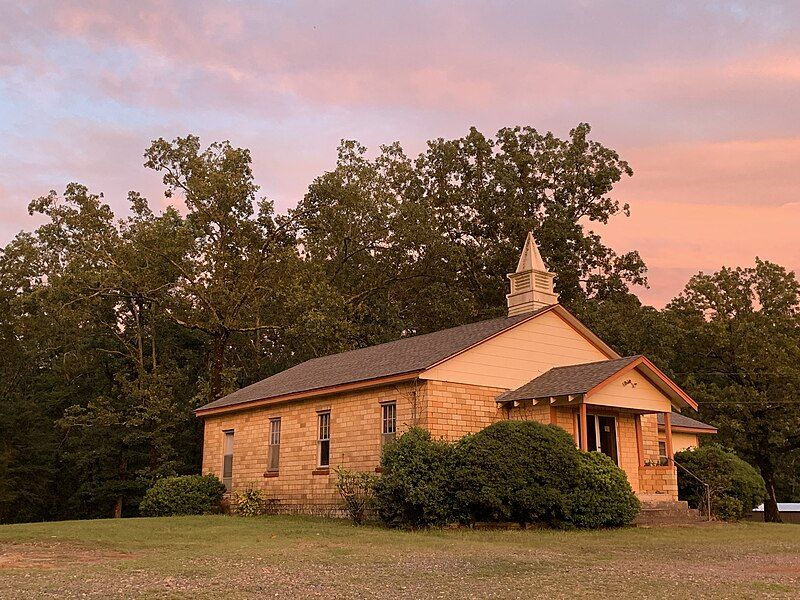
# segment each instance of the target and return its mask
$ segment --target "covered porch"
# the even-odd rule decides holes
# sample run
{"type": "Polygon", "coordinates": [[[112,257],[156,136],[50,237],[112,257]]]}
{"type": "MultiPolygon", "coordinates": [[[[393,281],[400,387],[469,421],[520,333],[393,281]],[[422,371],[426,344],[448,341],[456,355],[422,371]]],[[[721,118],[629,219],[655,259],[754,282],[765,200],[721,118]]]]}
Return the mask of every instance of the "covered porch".
{"type": "Polygon", "coordinates": [[[530,418],[560,426],[572,434],[578,447],[583,450],[603,452],[625,471],[633,489],[643,499],[677,499],[677,482],[676,467],[667,459],[673,455],[672,412],[697,404],[643,356],[635,356],[592,363],[553,368],[522,387],[497,396],[498,405],[506,411],[507,418],[530,418]],[[659,416],[664,424],[664,448],[659,447],[659,416]]]}

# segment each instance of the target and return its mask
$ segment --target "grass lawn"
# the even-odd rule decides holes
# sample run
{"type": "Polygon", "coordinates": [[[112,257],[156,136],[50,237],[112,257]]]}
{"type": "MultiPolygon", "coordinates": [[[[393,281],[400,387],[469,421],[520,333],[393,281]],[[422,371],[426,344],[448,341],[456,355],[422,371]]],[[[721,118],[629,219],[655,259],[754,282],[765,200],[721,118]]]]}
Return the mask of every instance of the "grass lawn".
{"type": "Polygon", "coordinates": [[[375,527],[355,528],[345,521],[297,517],[242,518],[213,516],[173,518],[84,521],[0,526],[0,598],[307,598],[508,598],[531,597],[556,598],[800,598],[800,526],[757,524],[723,525],[586,532],[456,530],[416,532],[391,531],[375,527]]]}

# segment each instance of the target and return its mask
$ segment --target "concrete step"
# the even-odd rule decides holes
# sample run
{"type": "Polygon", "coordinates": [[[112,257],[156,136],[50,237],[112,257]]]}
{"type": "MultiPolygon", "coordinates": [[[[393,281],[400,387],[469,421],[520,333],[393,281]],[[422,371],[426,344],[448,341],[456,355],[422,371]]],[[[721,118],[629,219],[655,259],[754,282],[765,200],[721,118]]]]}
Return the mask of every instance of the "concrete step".
{"type": "Polygon", "coordinates": [[[645,526],[660,525],[691,524],[703,521],[698,510],[689,508],[687,502],[683,501],[669,500],[662,499],[654,500],[647,499],[642,501],[641,511],[634,521],[635,525],[645,526]]]}

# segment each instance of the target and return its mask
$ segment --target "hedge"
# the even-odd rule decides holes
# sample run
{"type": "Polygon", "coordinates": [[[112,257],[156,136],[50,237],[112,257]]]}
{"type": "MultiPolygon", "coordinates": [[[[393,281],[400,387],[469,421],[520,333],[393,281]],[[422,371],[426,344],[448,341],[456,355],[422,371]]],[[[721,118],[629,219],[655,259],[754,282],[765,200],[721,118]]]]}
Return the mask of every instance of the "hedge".
{"type": "Polygon", "coordinates": [[[166,477],[157,481],[146,493],[144,498],[140,504],[140,513],[144,516],[168,516],[208,514],[219,512],[221,501],[226,489],[222,482],[215,476],[211,474],[203,476],[198,475],[166,477]]]}
{"type": "Polygon", "coordinates": [[[427,431],[416,427],[384,447],[381,460],[382,475],[374,484],[374,500],[379,518],[390,526],[409,527],[441,526],[453,523],[497,522],[541,523],[559,527],[574,526],[588,528],[620,526],[630,523],[639,511],[639,504],[623,471],[604,455],[578,451],[570,435],[561,428],[532,421],[501,421],[454,444],[433,440],[427,431]]]}
{"type": "MultiPolygon", "coordinates": [[[[711,487],[712,514],[718,518],[730,521],[740,520],[766,499],[766,489],[763,479],[756,469],[732,452],[716,444],[710,444],[676,453],[675,459],[678,464],[684,467],[711,487]]],[[[687,501],[691,507],[706,511],[705,496],[705,487],[693,477],[679,467],[678,472],[679,497],[687,501]]]]}
{"type": "Polygon", "coordinates": [[[428,431],[415,427],[384,447],[381,458],[381,476],[374,484],[374,502],[379,519],[392,526],[405,527],[420,527],[446,524],[454,520],[451,483],[454,453],[453,446],[441,441],[433,441],[428,431]]]}
{"type": "Polygon", "coordinates": [[[456,491],[454,495],[460,517],[473,521],[512,521],[524,526],[529,523],[539,522],[557,525],[568,520],[570,491],[578,480],[580,455],[571,436],[561,428],[532,421],[507,420],[498,422],[475,434],[463,438],[457,445],[458,466],[455,472],[456,491]]]}
{"type": "Polygon", "coordinates": [[[573,525],[583,528],[617,527],[629,524],[636,516],[640,509],[640,502],[634,493],[624,472],[606,455],[598,452],[582,452],[580,456],[580,472],[578,482],[571,494],[569,520],[573,525]]]}

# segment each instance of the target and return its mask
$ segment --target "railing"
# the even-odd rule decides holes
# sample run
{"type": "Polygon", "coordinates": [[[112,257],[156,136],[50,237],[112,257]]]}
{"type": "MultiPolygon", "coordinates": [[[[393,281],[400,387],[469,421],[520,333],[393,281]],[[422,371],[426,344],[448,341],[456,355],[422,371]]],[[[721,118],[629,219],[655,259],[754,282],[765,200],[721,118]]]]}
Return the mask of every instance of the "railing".
{"type": "Polygon", "coordinates": [[[673,463],[677,467],[681,469],[705,487],[706,512],[708,521],[712,521],[711,506],[711,490],[710,485],[700,478],[687,468],[678,462],[672,457],[667,457],[669,461],[673,463]]]}

